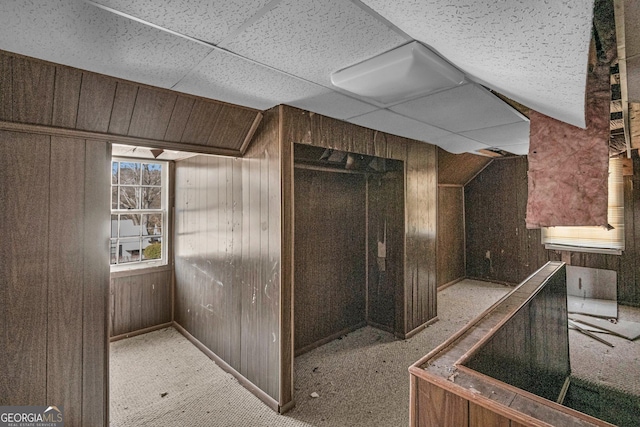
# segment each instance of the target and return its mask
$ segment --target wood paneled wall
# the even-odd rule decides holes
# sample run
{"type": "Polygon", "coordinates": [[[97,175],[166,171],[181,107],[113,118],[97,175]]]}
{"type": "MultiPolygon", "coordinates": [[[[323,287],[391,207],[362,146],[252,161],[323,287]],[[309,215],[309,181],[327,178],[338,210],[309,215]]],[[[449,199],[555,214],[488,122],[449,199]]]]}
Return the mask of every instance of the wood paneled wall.
{"type": "Polygon", "coordinates": [[[464,188],[461,186],[444,186],[438,185],[438,229],[437,244],[438,256],[437,260],[438,276],[438,286],[443,286],[447,284],[452,283],[465,277],[466,273],[465,268],[465,233],[464,210],[464,188]]]}
{"type": "Polygon", "coordinates": [[[235,155],[240,154],[261,115],[260,111],[135,83],[61,65],[0,51],[0,121],[47,126],[139,138],[159,148],[167,148],[235,155]]]}
{"type": "Polygon", "coordinates": [[[368,248],[367,322],[372,325],[392,332],[402,330],[403,326],[401,313],[404,308],[404,211],[404,173],[398,171],[388,172],[382,176],[371,176],[368,181],[367,202],[368,248]],[[379,257],[379,243],[384,243],[384,250],[386,257],[379,257]]]}
{"type": "Polygon", "coordinates": [[[110,285],[110,336],[115,337],[165,324],[172,321],[172,290],[173,270],[171,266],[152,269],[111,274],[110,285]]]}
{"type": "Polygon", "coordinates": [[[525,219],[527,196],[527,158],[496,159],[465,188],[467,276],[515,283],[525,278],[548,260],[562,260],[571,265],[616,270],[618,277],[618,301],[623,304],[640,306],[640,265],[636,262],[640,247],[640,160],[634,150],[633,165],[634,175],[624,177],[625,219],[625,249],[622,255],[595,254],[578,252],[562,252],[544,249],[539,230],[526,230],[525,219]]]}
{"type": "Polygon", "coordinates": [[[366,177],[362,175],[337,173],[311,170],[295,169],[295,229],[294,252],[295,265],[294,308],[295,352],[299,354],[364,325],[366,321],[366,214],[366,177]]]}
{"type": "MultiPolygon", "coordinates": [[[[0,405],[64,405],[65,423],[69,425],[107,426],[108,413],[108,325],[107,318],[109,275],[108,257],[109,219],[109,187],[110,145],[103,141],[67,138],[0,131],[0,254],[0,322],[2,326],[0,337],[0,364],[3,368],[0,378],[0,405]]],[[[34,73],[32,87],[24,82],[13,91],[15,112],[21,117],[38,118],[43,112],[23,103],[25,97],[39,95],[41,81],[52,78],[49,73],[34,73]]],[[[34,71],[22,63],[19,70],[28,74],[34,71]]],[[[0,104],[6,108],[8,100],[3,98],[0,104]]]]}
{"type": "MultiPolygon", "coordinates": [[[[395,315],[399,328],[395,331],[397,335],[404,337],[417,331],[437,316],[436,290],[437,154],[435,146],[379,132],[320,115],[285,106],[282,110],[283,186],[285,213],[293,208],[287,193],[293,185],[292,164],[293,160],[292,145],[296,143],[305,144],[404,161],[405,220],[404,225],[405,254],[402,292],[403,296],[402,310],[396,311],[395,315]]],[[[293,246],[288,241],[293,234],[293,222],[284,218],[283,265],[288,265],[293,258],[293,246]]],[[[283,274],[283,288],[292,286],[292,279],[285,270],[283,274]]]]}
{"type": "Polygon", "coordinates": [[[244,158],[231,158],[198,156],[176,163],[175,293],[175,321],[231,368],[263,392],[262,398],[277,409],[280,403],[280,345],[280,259],[281,201],[280,182],[279,121],[276,109],[268,112],[244,158]]]}

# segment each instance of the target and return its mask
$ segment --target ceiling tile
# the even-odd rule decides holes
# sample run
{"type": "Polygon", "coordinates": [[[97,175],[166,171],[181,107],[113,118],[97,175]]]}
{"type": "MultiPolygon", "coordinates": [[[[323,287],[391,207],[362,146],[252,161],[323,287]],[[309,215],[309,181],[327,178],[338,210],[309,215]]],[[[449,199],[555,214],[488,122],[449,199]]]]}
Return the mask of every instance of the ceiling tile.
{"type": "Polygon", "coordinates": [[[517,0],[505,1],[483,0],[458,0],[454,1],[428,0],[419,1],[411,0],[361,0],[367,5],[414,38],[433,48],[468,75],[497,91],[529,107],[555,118],[581,127],[585,126],[584,105],[588,53],[592,27],[593,1],[577,0],[517,0]]]}
{"type": "Polygon", "coordinates": [[[232,40],[224,42],[221,46],[236,53],[327,87],[331,87],[330,73],[357,63],[410,41],[350,1],[338,0],[315,1],[311,0],[284,0],[232,40]]]}
{"type": "Polygon", "coordinates": [[[73,0],[49,1],[24,0],[17,2],[0,2],[0,49],[6,50],[66,65],[160,87],[171,87],[212,49],[100,9],[92,5],[73,0]]]}
{"type": "Polygon", "coordinates": [[[433,139],[451,134],[450,132],[428,125],[406,117],[401,116],[390,111],[382,109],[357,117],[346,120],[352,123],[373,129],[404,137],[432,143],[433,139]]]}
{"type": "Polygon", "coordinates": [[[458,132],[495,126],[523,121],[522,116],[501,100],[486,90],[475,84],[466,84],[462,86],[441,92],[391,107],[392,110],[409,117],[454,132],[458,132]]]}
{"type": "Polygon", "coordinates": [[[163,0],[159,1],[137,0],[93,0],[95,2],[179,33],[187,35],[209,43],[218,44],[272,0],[231,0],[221,1],[199,0],[163,0]]]}
{"type": "Polygon", "coordinates": [[[315,84],[300,80],[244,59],[232,54],[215,49],[193,71],[173,88],[178,91],[263,110],[282,103],[292,104],[298,101],[319,96],[326,93],[326,89],[315,84]]]}
{"type": "Polygon", "coordinates": [[[477,150],[489,148],[489,146],[478,142],[457,134],[450,134],[441,137],[435,138],[432,143],[451,153],[457,154],[465,152],[469,152],[472,153],[477,150]]]}
{"type": "Polygon", "coordinates": [[[338,119],[344,120],[354,116],[361,115],[376,110],[378,107],[366,103],[337,92],[326,89],[325,92],[319,95],[290,102],[290,105],[316,113],[338,119]]]}
{"type": "Polygon", "coordinates": [[[522,122],[463,132],[459,134],[491,146],[500,146],[524,144],[529,145],[529,121],[522,121],[522,122]]]}

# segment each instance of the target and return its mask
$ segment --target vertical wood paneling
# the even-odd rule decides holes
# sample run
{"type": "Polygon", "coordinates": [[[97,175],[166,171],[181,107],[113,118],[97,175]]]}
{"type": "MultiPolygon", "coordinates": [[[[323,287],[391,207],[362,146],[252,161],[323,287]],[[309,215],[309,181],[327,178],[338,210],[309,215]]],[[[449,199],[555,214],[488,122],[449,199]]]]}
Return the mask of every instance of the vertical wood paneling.
{"type": "Polygon", "coordinates": [[[135,105],[132,115],[128,135],[150,139],[163,140],[177,99],[177,95],[170,92],[160,91],[145,87],[139,87],[137,95],[135,105]]]}
{"type": "Polygon", "coordinates": [[[78,105],[82,75],[81,71],[73,68],[62,66],[56,66],[55,87],[53,101],[53,112],[52,125],[57,127],[74,128],[76,123],[78,105]]]}
{"type": "Polygon", "coordinates": [[[281,209],[279,139],[277,114],[267,113],[269,119],[263,122],[252,145],[242,159],[211,157],[195,157],[176,163],[176,228],[175,237],[176,307],[175,317],[178,323],[248,380],[278,402],[280,397],[280,215],[281,209]]]}
{"type": "Polygon", "coordinates": [[[48,240],[49,198],[49,166],[50,152],[48,136],[22,134],[0,131],[0,223],[0,233],[2,240],[0,252],[0,320],[3,330],[0,336],[0,352],[3,375],[0,376],[0,405],[42,405],[46,398],[47,326],[47,265],[49,244],[48,240]]]}
{"type": "Polygon", "coordinates": [[[82,80],[76,125],[77,129],[107,133],[108,130],[117,83],[114,79],[99,75],[83,71],[82,80]]]}
{"type": "Polygon", "coordinates": [[[44,63],[34,61],[24,58],[17,57],[13,59],[13,120],[20,122],[47,125],[51,125],[53,106],[53,99],[55,80],[55,66],[44,63]]]}
{"type": "Polygon", "coordinates": [[[83,353],[82,378],[83,382],[82,425],[89,425],[99,427],[108,425],[108,353],[109,326],[107,321],[109,294],[109,266],[107,262],[109,252],[110,218],[109,194],[111,147],[107,142],[87,140],[86,145],[85,170],[84,235],[83,251],[84,255],[84,283],[82,311],[83,315],[83,353]]]}
{"type": "Polygon", "coordinates": [[[0,50],[0,120],[13,121],[13,57],[5,54],[0,50]]]}
{"type": "Polygon", "coordinates": [[[463,187],[444,187],[442,186],[438,188],[438,220],[437,251],[437,266],[438,286],[446,284],[458,279],[465,277],[465,239],[464,232],[465,228],[464,219],[464,191],[463,187]]]}
{"type": "Polygon", "coordinates": [[[83,323],[83,314],[81,310],[84,281],[82,265],[84,260],[85,162],[85,140],[52,137],[51,145],[50,174],[51,178],[50,193],[49,230],[49,251],[48,274],[49,278],[47,312],[47,340],[51,344],[47,346],[47,402],[54,402],[65,407],[65,421],[73,425],[80,425],[82,418],[82,407],[76,403],[82,402],[82,387],[83,323]]]}
{"type": "Polygon", "coordinates": [[[171,321],[171,296],[172,270],[164,268],[159,271],[150,270],[141,274],[136,272],[128,276],[118,275],[110,279],[111,319],[111,325],[110,336],[112,337],[163,324],[171,321]]]}
{"type": "Polygon", "coordinates": [[[184,132],[195,101],[195,99],[190,97],[179,95],[176,100],[176,102],[163,139],[169,141],[181,141],[184,132]]]}
{"type": "Polygon", "coordinates": [[[295,169],[295,234],[294,249],[295,269],[294,301],[295,347],[297,351],[358,325],[366,320],[365,313],[365,237],[366,229],[365,206],[365,181],[364,176],[295,169]]]}
{"type": "Polygon", "coordinates": [[[118,80],[108,130],[108,132],[114,134],[127,135],[129,131],[135,104],[138,91],[138,86],[118,80]]]}
{"type": "Polygon", "coordinates": [[[214,128],[214,119],[220,112],[222,105],[204,100],[199,99],[195,101],[182,136],[182,142],[206,145],[214,128]]]}
{"type": "Polygon", "coordinates": [[[469,402],[465,399],[432,384],[419,378],[416,380],[417,386],[417,394],[415,404],[416,427],[454,427],[467,426],[469,421],[469,402]]]}

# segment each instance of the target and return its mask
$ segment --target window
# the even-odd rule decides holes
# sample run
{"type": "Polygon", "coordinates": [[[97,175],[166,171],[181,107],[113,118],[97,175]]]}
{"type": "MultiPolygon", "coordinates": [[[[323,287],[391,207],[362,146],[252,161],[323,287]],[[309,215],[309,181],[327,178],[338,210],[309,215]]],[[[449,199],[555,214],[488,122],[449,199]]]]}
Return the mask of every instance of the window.
{"type": "Polygon", "coordinates": [[[112,173],[110,262],[113,270],[154,266],[166,264],[167,254],[167,231],[168,167],[166,162],[147,160],[130,160],[113,158],[112,163],[112,173]]]}
{"type": "Polygon", "coordinates": [[[624,190],[621,159],[610,159],[609,164],[608,193],[608,220],[613,229],[608,230],[601,227],[548,227],[542,229],[542,241],[547,249],[554,249],[587,252],[620,254],[624,247],[624,190]]]}

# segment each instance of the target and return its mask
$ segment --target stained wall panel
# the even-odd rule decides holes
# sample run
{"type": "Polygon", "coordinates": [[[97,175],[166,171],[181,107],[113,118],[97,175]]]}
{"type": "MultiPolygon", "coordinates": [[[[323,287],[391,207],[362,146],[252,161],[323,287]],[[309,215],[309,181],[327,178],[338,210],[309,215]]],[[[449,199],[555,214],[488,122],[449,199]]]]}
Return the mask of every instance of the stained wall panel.
{"type": "Polygon", "coordinates": [[[53,95],[55,84],[55,66],[40,62],[31,61],[24,58],[14,58],[13,63],[14,74],[13,77],[13,117],[15,121],[30,123],[47,125],[51,124],[53,107],[53,95]]]}
{"type": "Polygon", "coordinates": [[[438,211],[437,262],[438,286],[444,285],[458,279],[465,277],[465,235],[464,212],[464,187],[457,187],[438,186],[438,211]]]}
{"type": "Polygon", "coordinates": [[[197,156],[176,163],[176,196],[175,269],[176,279],[175,320],[193,336],[276,403],[280,403],[280,247],[281,200],[280,195],[280,163],[277,114],[271,112],[259,128],[255,138],[244,158],[230,158],[197,156]]]}
{"type": "Polygon", "coordinates": [[[31,135],[7,132],[0,132],[0,221],[0,233],[3,242],[0,246],[0,303],[0,319],[3,331],[0,335],[0,356],[4,374],[0,378],[0,405],[37,405],[46,400],[47,358],[47,335],[48,271],[47,266],[49,243],[49,189],[50,137],[42,135],[31,135]]]}
{"type": "Polygon", "coordinates": [[[364,175],[356,175],[296,169],[294,177],[295,183],[295,259],[294,310],[295,352],[308,349],[317,343],[364,324],[366,320],[365,304],[366,258],[366,181],[364,175]]]}

